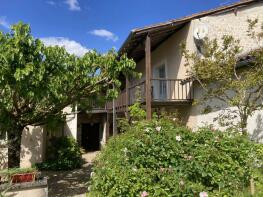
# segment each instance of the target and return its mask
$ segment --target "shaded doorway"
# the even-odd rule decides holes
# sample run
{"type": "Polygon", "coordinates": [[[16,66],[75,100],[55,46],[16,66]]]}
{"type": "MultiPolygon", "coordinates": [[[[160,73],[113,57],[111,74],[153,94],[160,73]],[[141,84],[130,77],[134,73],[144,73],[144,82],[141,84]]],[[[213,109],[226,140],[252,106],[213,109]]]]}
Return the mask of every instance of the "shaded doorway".
{"type": "Polygon", "coordinates": [[[81,134],[82,132],[81,139],[81,146],[87,151],[95,151],[100,150],[100,125],[99,123],[96,123],[92,124],[82,124],[82,129],[81,134]]]}

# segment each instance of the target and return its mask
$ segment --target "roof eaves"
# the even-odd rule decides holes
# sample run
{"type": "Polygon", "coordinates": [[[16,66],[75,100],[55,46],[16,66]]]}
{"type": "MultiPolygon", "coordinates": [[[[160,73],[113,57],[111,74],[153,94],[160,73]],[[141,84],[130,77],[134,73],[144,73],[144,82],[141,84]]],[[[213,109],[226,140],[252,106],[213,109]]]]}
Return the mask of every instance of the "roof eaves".
{"type": "Polygon", "coordinates": [[[144,34],[148,34],[150,31],[154,31],[157,28],[164,28],[170,25],[180,25],[184,23],[186,23],[194,19],[196,19],[210,15],[215,14],[220,12],[229,10],[237,7],[244,6],[251,3],[263,1],[263,0],[248,0],[244,1],[240,1],[229,5],[223,6],[213,9],[206,11],[201,12],[191,15],[182,18],[170,20],[166,22],[159,23],[143,27],[144,28],[136,28],[131,31],[119,50],[119,54],[123,54],[125,50],[128,46],[127,46],[131,39],[134,35],[144,34]]]}

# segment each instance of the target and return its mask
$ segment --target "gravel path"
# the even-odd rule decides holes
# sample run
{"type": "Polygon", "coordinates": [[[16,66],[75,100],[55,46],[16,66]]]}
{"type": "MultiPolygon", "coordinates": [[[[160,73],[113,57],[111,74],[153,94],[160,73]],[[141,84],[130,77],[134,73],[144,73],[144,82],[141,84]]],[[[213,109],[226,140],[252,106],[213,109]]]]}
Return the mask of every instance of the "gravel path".
{"type": "Polygon", "coordinates": [[[48,178],[48,187],[49,197],[84,197],[86,196],[87,188],[86,184],[88,181],[90,177],[91,168],[92,166],[92,162],[98,152],[90,152],[92,153],[87,153],[82,155],[84,162],[84,163],[81,169],[77,169],[72,171],[50,171],[42,172],[43,176],[47,176],[48,178]]]}

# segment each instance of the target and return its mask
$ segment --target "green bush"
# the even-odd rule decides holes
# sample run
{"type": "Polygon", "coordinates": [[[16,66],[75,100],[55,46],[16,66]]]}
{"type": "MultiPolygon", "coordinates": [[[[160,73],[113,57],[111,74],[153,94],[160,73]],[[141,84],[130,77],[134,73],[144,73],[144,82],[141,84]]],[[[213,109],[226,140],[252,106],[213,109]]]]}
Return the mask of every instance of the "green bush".
{"type": "Polygon", "coordinates": [[[128,128],[126,132],[116,137],[111,139],[96,160],[94,168],[94,174],[91,179],[90,183],[88,196],[108,196],[112,197],[116,196],[140,196],[144,193],[150,196],[198,196],[200,192],[205,191],[211,196],[234,196],[238,191],[242,191],[248,188],[250,179],[253,175],[255,169],[262,165],[262,157],[259,157],[259,152],[261,145],[254,144],[246,138],[237,134],[216,131],[210,128],[203,128],[193,133],[188,129],[184,127],[179,127],[170,120],[161,119],[160,121],[153,120],[152,122],[140,121],[133,124],[128,128]]]}
{"type": "Polygon", "coordinates": [[[48,150],[48,157],[47,161],[36,165],[38,169],[45,170],[70,170],[78,168],[80,168],[82,163],[81,155],[81,151],[79,146],[75,139],[71,137],[62,137],[60,138],[55,138],[51,140],[51,144],[48,150]]]}

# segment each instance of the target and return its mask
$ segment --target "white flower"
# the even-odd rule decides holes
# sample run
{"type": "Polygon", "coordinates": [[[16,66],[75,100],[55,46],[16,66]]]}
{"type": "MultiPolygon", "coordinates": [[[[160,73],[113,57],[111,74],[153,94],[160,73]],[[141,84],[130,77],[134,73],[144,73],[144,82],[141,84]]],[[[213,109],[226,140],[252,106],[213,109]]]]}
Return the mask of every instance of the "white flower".
{"type": "Polygon", "coordinates": [[[146,127],[145,132],[149,132],[150,130],[151,129],[147,128],[146,127]]]}
{"type": "Polygon", "coordinates": [[[176,141],[181,141],[181,139],[182,141],[181,136],[177,135],[176,137],[176,141]]]}
{"type": "Polygon", "coordinates": [[[123,149],[124,154],[125,158],[127,156],[128,150],[126,147],[123,149]]]}
{"type": "Polygon", "coordinates": [[[89,193],[91,190],[91,186],[89,186],[88,189],[89,193]]]}
{"type": "Polygon", "coordinates": [[[156,129],[159,133],[161,131],[161,127],[159,125],[157,128],[156,126],[156,129]]]}
{"type": "Polygon", "coordinates": [[[171,119],[174,121],[175,121],[178,119],[176,118],[171,119]]]}
{"type": "Polygon", "coordinates": [[[135,172],[137,171],[137,168],[135,167],[131,169],[135,172]]]}
{"type": "Polygon", "coordinates": [[[128,151],[129,150],[125,147],[123,150],[124,153],[127,153],[128,151]]]}
{"type": "Polygon", "coordinates": [[[184,186],[184,184],[185,184],[183,180],[182,179],[179,183],[180,186],[184,186]]]}
{"type": "Polygon", "coordinates": [[[91,177],[95,176],[95,172],[91,172],[90,177],[91,177]]]}
{"type": "Polygon", "coordinates": [[[208,197],[208,196],[207,192],[200,192],[199,195],[199,197],[208,197]]]}

